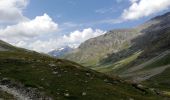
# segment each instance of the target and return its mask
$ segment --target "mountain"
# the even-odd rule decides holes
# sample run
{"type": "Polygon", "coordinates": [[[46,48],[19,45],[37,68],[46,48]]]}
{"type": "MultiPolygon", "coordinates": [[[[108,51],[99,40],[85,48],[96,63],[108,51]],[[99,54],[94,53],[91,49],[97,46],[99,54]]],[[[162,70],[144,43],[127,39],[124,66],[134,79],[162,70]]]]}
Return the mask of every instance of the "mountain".
{"type": "Polygon", "coordinates": [[[153,88],[159,89],[163,91],[168,94],[170,90],[169,86],[170,82],[170,75],[167,73],[170,73],[170,13],[168,13],[155,17],[143,24],[131,29],[125,29],[113,30],[103,35],[86,41],[80,45],[77,49],[70,53],[64,57],[70,60],[75,61],[81,64],[85,65],[85,66],[98,71],[104,73],[111,75],[117,75],[123,78],[137,83],[141,83],[153,88]]]}
{"type": "Polygon", "coordinates": [[[75,49],[69,46],[65,46],[65,47],[54,50],[50,51],[48,54],[55,57],[61,57],[70,52],[74,50],[75,49]]]}
{"type": "Polygon", "coordinates": [[[157,91],[153,91],[146,87],[141,87],[141,84],[136,84],[129,82],[124,81],[117,77],[110,77],[92,70],[86,68],[76,63],[66,60],[59,59],[53,58],[47,55],[38,53],[33,51],[29,51],[24,49],[18,48],[1,41],[0,46],[4,49],[0,51],[0,98],[7,100],[108,100],[108,98],[112,100],[116,100],[125,99],[130,100],[134,99],[141,100],[154,100],[167,98],[159,95],[161,94],[155,94],[157,91]]]}
{"type": "Polygon", "coordinates": [[[102,58],[106,57],[111,53],[115,52],[115,53],[126,48],[130,45],[130,40],[135,37],[137,36],[138,30],[134,29],[124,29],[120,30],[114,30],[110,31],[107,33],[98,37],[90,39],[81,44],[77,49],[70,53],[65,56],[64,58],[66,58],[70,60],[77,61],[77,62],[87,66],[94,66],[98,64],[102,58]]]}
{"type": "Polygon", "coordinates": [[[17,50],[17,48],[5,42],[0,40],[0,51],[8,51],[17,50]]]}
{"type": "Polygon", "coordinates": [[[130,29],[119,29],[110,31],[105,34],[88,40],[83,43],[75,50],[65,55],[65,59],[66,58],[70,60],[77,61],[77,62],[87,66],[92,67],[118,61],[121,59],[126,57],[136,52],[145,48],[145,46],[152,42],[154,39],[159,38],[160,38],[163,33],[164,35],[164,31],[168,31],[168,30],[170,26],[169,21],[170,23],[170,13],[163,14],[165,15],[155,17],[143,24],[134,28],[130,29]]]}
{"type": "MultiPolygon", "coordinates": [[[[125,57],[129,55],[130,53],[128,52],[135,53],[131,51],[136,51],[143,48],[140,46],[144,46],[145,45],[143,39],[139,39],[137,40],[139,41],[134,40],[142,36],[144,36],[145,40],[151,40],[148,38],[156,38],[152,36],[158,36],[159,34],[157,31],[163,30],[165,28],[169,28],[169,18],[170,13],[163,14],[165,15],[155,17],[143,24],[134,28],[130,29],[119,29],[110,31],[105,34],[98,37],[93,38],[86,41],[80,45],[77,49],[72,52],[69,53],[64,57],[70,60],[72,60],[82,64],[86,66],[97,66],[104,62],[105,61],[110,59],[106,59],[104,58],[116,57],[112,59],[114,61],[108,61],[108,63],[118,61],[121,57],[125,57]],[[132,48],[126,52],[122,53],[118,53],[121,51],[129,49],[127,48],[132,48]],[[111,56],[114,54],[119,54],[121,55],[111,56]],[[149,35],[145,36],[147,33],[151,35],[149,35]],[[147,37],[150,36],[152,37],[147,37]],[[136,46],[133,45],[135,44],[136,46]]],[[[148,42],[145,41],[146,45],[148,42]]]]}

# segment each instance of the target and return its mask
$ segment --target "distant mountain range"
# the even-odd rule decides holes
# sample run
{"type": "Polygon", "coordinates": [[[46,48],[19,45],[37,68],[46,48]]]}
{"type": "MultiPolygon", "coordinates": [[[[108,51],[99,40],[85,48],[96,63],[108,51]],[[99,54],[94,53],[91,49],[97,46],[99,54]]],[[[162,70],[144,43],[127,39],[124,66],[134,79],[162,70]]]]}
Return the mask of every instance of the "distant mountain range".
{"type": "Polygon", "coordinates": [[[55,57],[61,57],[65,55],[70,52],[72,52],[75,48],[68,46],[67,46],[54,50],[50,51],[48,54],[55,57]]]}

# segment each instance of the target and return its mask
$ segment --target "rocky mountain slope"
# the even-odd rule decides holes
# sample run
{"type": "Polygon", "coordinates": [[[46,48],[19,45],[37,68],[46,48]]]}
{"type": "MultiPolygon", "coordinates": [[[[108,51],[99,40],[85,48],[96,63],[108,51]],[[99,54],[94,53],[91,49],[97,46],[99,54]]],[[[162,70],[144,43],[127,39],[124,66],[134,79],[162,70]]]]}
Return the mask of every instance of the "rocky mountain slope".
{"type": "Polygon", "coordinates": [[[146,87],[140,87],[140,85],[126,82],[118,78],[109,77],[105,75],[88,69],[80,65],[70,61],[53,58],[46,55],[37,53],[32,51],[28,51],[23,49],[17,48],[5,43],[6,42],[1,42],[0,46],[5,50],[0,51],[0,98],[7,100],[36,100],[108,100],[108,98],[111,100],[116,100],[125,99],[129,100],[133,99],[142,100],[156,100],[166,98],[158,95],[156,91],[152,91],[146,87]]]}
{"type": "Polygon", "coordinates": [[[165,34],[168,30],[170,26],[169,21],[170,23],[170,13],[167,13],[161,16],[158,16],[154,18],[139,26],[132,29],[124,29],[114,30],[110,31],[103,35],[95,38],[90,39],[81,44],[77,49],[72,52],[71,52],[64,57],[67,58],[67,59],[75,61],[88,66],[90,67],[94,66],[103,65],[109,64],[114,62],[119,61],[124,58],[126,58],[131,55],[134,54],[139,55],[140,51],[142,52],[143,49],[147,48],[147,46],[155,40],[161,38],[161,35],[165,34]]]}
{"type": "Polygon", "coordinates": [[[65,56],[64,58],[75,61],[87,66],[93,66],[100,62],[100,60],[101,60],[109,55],[109,54],[114,53],[115,53],[129,47],[130,43],[131,44],[130,40],[135,37],[137,36],[138,30],[134,29],[125,29],[121,30],[114,30],[107,33],[98,37],[90,39],[81,44],[77,49],[70,53],[65,56]]]}
{"type": "Polygon", "coordinates": [[[168,74],[170,71],[169,64],[170,66],[170,13],[166,13],[166,14],[153,18],[145,23],[132,29],[113,30],[104,35],[88,40],[80,45],[78,49],[73,52],[72,52],[65,57],[69,59],[75,61],[100,72],[106,73],[110,75],[117,75],[125,79],[133,81],[139,83],[148,84],[146,85],[162,90],[167,92],[165,93],[169,93],[170,89],[169,87],[170,81],[170,75],[168,74]]]}

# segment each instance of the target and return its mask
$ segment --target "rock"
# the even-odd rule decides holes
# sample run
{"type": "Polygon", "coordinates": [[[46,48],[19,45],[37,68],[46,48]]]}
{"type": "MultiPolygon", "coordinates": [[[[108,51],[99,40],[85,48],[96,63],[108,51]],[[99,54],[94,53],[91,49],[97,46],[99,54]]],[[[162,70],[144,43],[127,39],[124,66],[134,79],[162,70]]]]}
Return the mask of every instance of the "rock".
{"type": "Polygon", "coordinates": [[[48,65],[51,67],[55,67],[56,65],[52,63],[48,65]]]}
{"type": "Polygon", "coordinates": [[[90,73],[86,73],[86,76],[90,76],[91,74],[90,73]]]}
{"type": "Polygon", "coordinates": [[[129,98],[129,100],[135,100],[133,98],[129,98]]]}
{"type": "Polygon", "coordinates": [[[58,74],[58,72],[53,72],[53,74],[58,74]]]}
{"type": "Polygon", "coordinates": [[[104,82],[108,82],[108,79],[104,79],[104,82]]]}
{"type": "Polygon", "coordinates": [[[66,97],[69,97],[71,95],[68,93],[64,93],[65,98],[66,97]]]}
{"type": "Polygon", "coordinates": [[[42,78],[41,81],[44,81],[44,78],[42,78]]]}
{"type": "Polygon", "coordinates": [[[144,86],[140,84],[138,84],[137,87],[140,88],[144,88],[144,86]]]}
{"type": "Polygon", "coordinates": [[[84,96],[88,94],[86,92],[82,92],[82,96],[84,96]]]}
{"type": "Polygon", "coordinates": [[[86,81],[83,82],[88,83],[87,79],[86,81]]]}
{"type": "Polygon", "coordinates": [[[1,84],[5,85],[6,84],[10,84],[10,80],[8,78],[4,78],[1,80],[1,84]]]}

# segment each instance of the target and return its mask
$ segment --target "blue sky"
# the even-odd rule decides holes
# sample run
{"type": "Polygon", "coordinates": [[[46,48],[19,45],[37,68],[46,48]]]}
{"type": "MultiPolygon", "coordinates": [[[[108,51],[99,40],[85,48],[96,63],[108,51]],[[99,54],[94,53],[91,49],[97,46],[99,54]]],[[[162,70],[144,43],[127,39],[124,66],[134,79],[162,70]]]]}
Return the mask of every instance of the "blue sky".
{"type": "MultiPolygon", "coordinates": [[[[102,0],[31,0],[30,3],[26,9],[24,13],[24,14],[30,18],[34,18],[35,16],[45,14],[43,13],[48,13],[48,14],[54,21],[59,23],[60,25],[64,23],[70,23],[77,25],[78,28],[88,28],[86,27],[99,28],[105,30],[109,30],[117,28],[126,28],[133,27],[142,23],[159,14],[160,13],[153,14],[150,16],[136,20],[130,21],[128,21],[124,23],[115,24],[107,23],[100,23],[100,21],[112,19],[116,19],[116,18],[120,17],[124,9],[128,8],[131,4],[128,0],[106,0],[108,1],[102,0]]],[[[162,13],[166,12],[167,11],[163,11],[162,13]]]]}
{"type": "Polygon", "coordinates": [[[164,13],[170,11],[170,4],[169,0],[154,0],[94,0],[0,0],[0,12],[2,16],[0,18],[0,39],[8,42],[14,45],[41,52],[47,52],[51,50],[56,49],[68,45],[73,46],[77,46],[81,43],[88,39],[101,35],[108,31],[113,29],[124,28],[129,28],[134,27],[143,23],[153,17],[164,13]]]}
{"type": "MultiPolygon", "coordinates": [[[[107,0],[107,2],[104,0],[47,0],[32,0],[26,9],[24,13],[24,14],[30,18],[34,18],[35,16],[45,14],[43,13],[48,13],[48,14],[54,21],[59,23],[60,25],[64,23],[68,23],[73,24],[78,26],[72,29],[73,30],[76,28],[88,28],[86,27],[99,28],[104,30],[108,30],[116,28],[127,28],[135,26],[147,20],[148,18],[143,19],[141,20],[133,21],[125,23],[116,24],[106,23],[100,23],[100,21],[112,19],[115,19],[119,17],[125,8],[127,8],[130,4],[131,3],[127,0],[107,0]]],[[[70,31],[71,29],[70,30],[67,31],[70,31]]]]}

